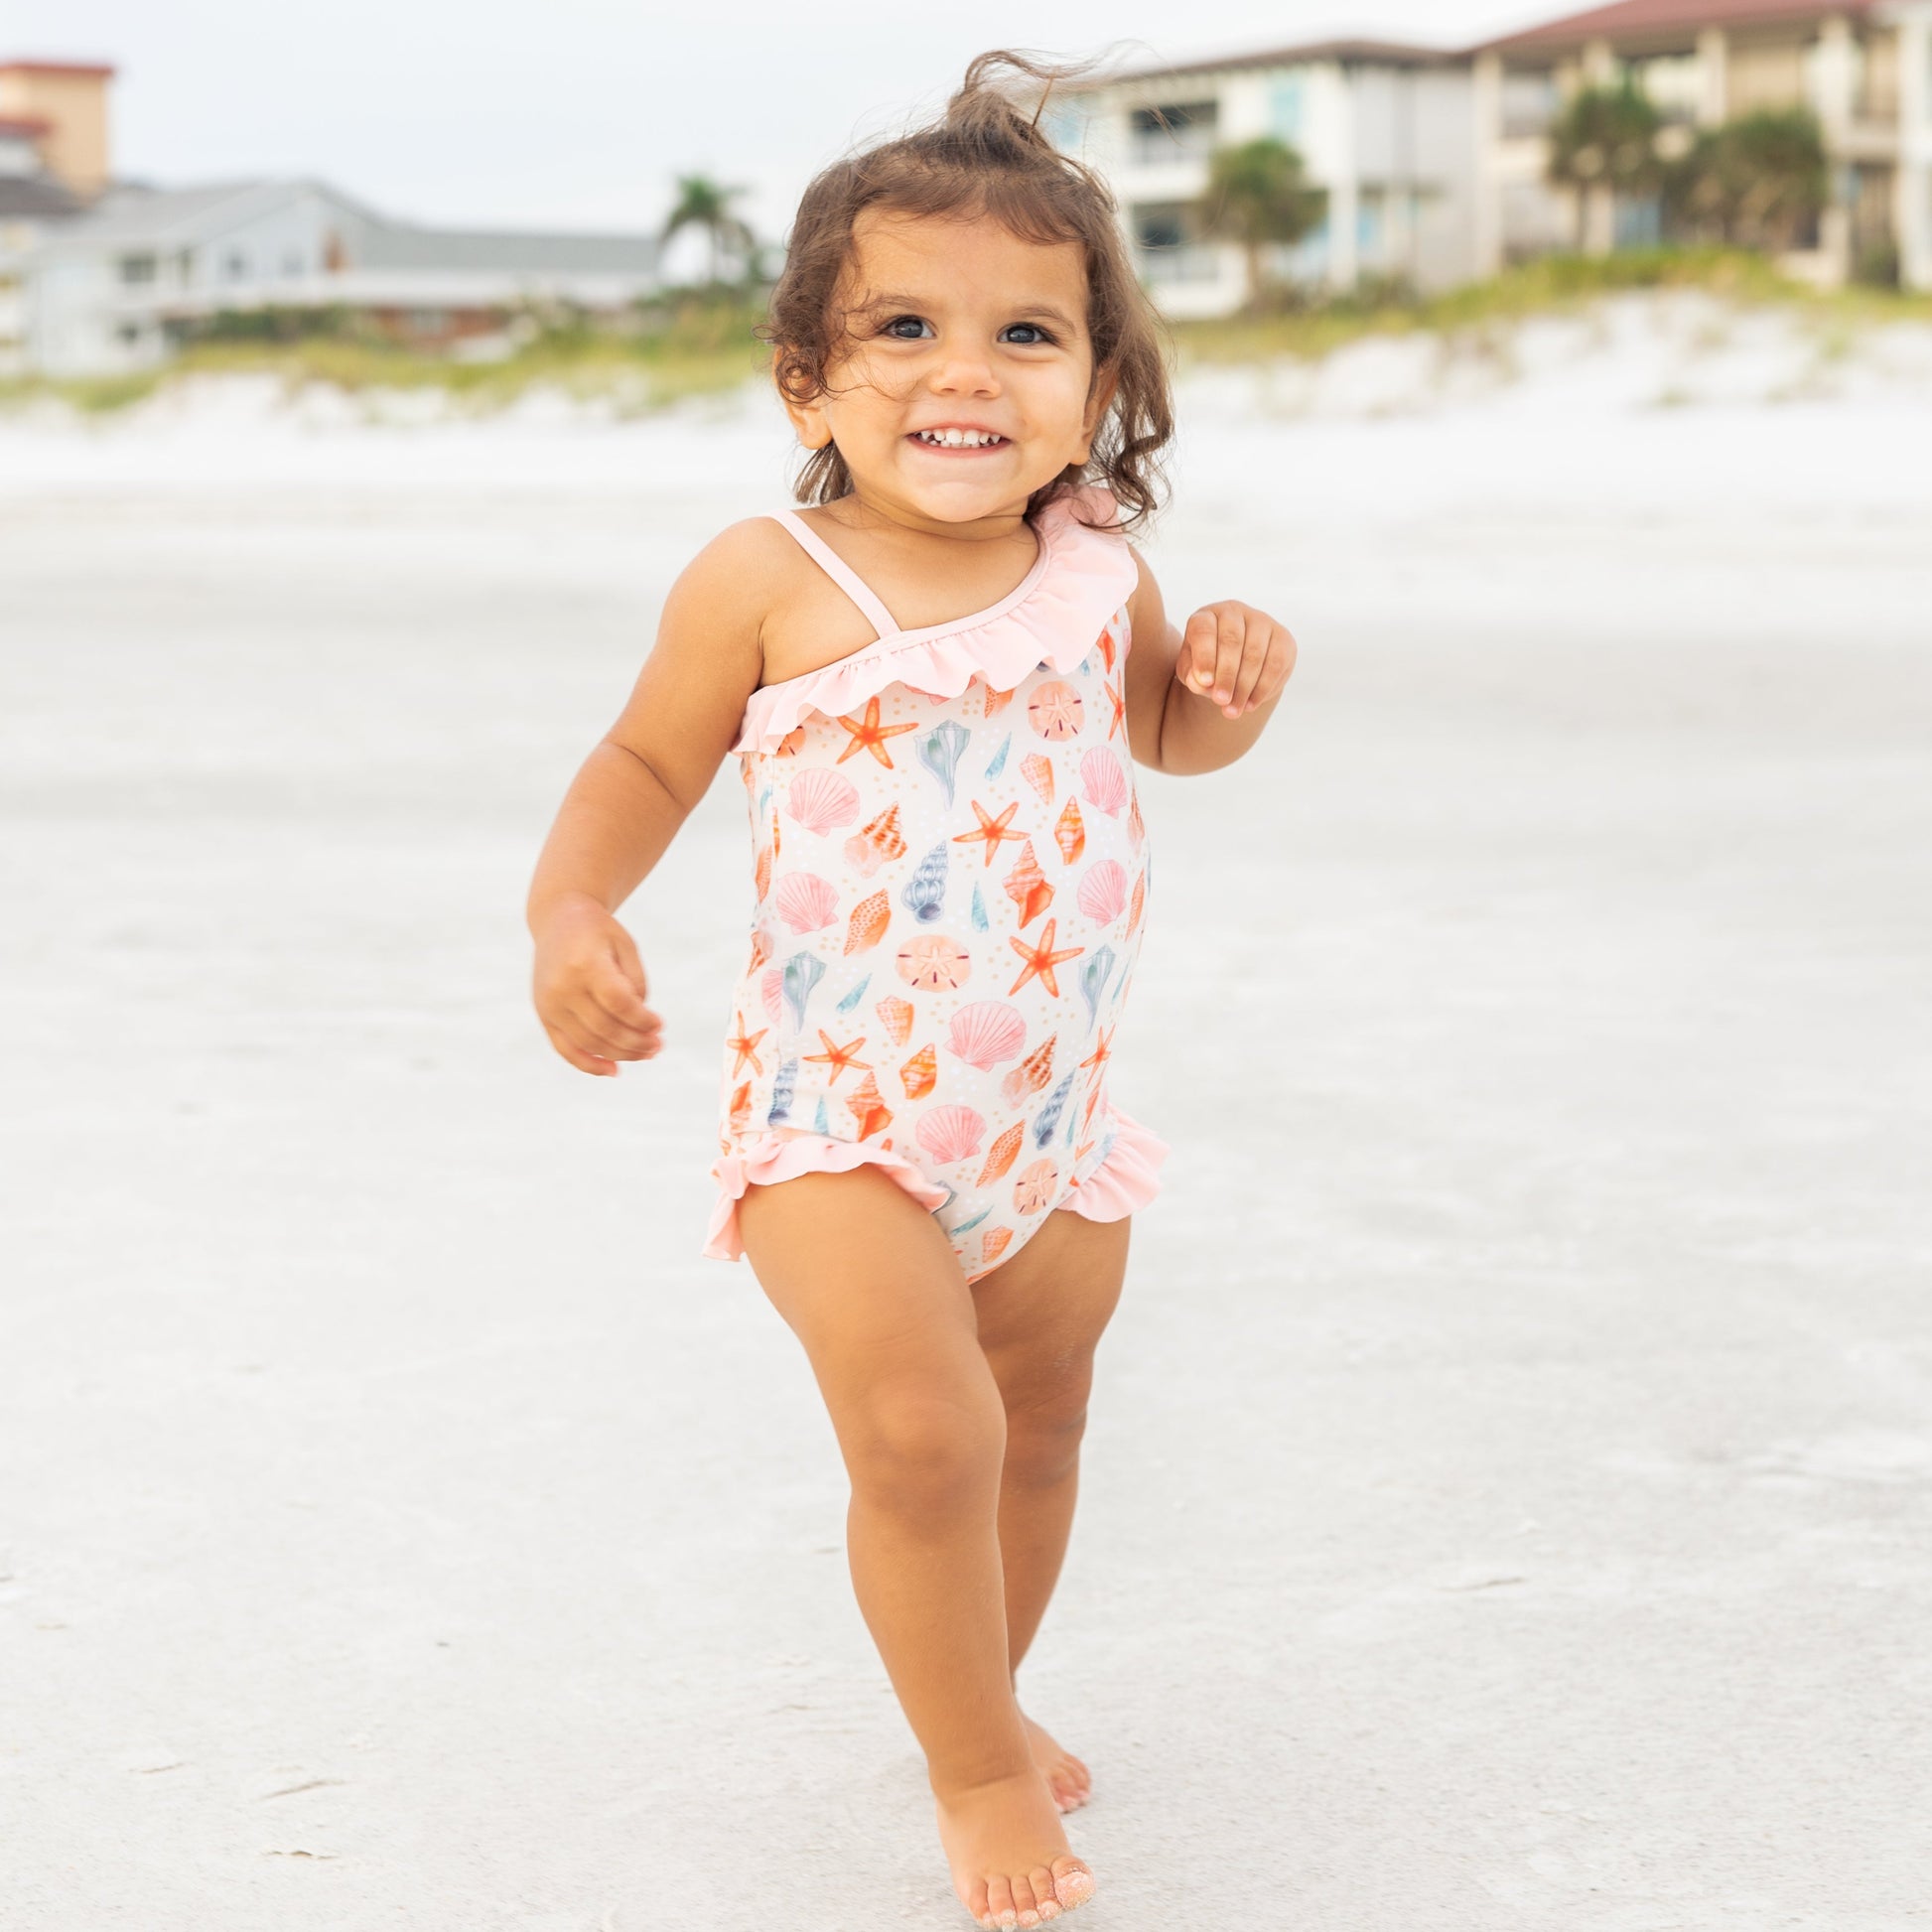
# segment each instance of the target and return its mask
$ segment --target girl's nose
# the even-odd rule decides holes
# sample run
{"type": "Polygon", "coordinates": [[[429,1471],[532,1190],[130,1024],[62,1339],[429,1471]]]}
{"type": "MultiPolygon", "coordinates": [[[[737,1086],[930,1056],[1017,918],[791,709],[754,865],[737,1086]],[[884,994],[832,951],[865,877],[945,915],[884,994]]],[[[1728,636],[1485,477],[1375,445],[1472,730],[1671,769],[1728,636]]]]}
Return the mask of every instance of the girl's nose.
{"type": "Polygon", "coordinates": [[[934,393],[951,394],[966,392],[981,395],[998,394],[1000,385],[996,374],[988,358],[967,353],[955,352],[941,358],[928,380],[934,393]]]}

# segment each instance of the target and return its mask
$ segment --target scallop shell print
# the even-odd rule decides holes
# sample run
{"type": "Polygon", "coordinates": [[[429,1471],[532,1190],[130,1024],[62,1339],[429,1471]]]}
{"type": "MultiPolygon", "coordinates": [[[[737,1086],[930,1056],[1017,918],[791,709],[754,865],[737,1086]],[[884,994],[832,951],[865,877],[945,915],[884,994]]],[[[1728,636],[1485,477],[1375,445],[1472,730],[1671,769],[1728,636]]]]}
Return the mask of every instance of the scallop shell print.
{"type": "Polygon", "coordinates": [[[1015,1008],[1003,1002],[989,1001],[970,1004],[956,1011],[950,1022],[946,1044],[951,1055],[982,1073],[1018,1056],[1024,1048],[1027,1029],[1024,1019],[1015,1008]]]}
{"type": "Polygon", "coordinates": [[[1082,912],[1097,925],[1110,925],[1126,908],[1129,889],[1128,876],[1124,868],[1114,860],[1104,859],[1089,868],[1082,880],[1077,895],[1077,902],[1082,912]]]}
{"type": "Polygon", "coordinates": [[[787,789],[785,809],[806,830],[820,835],[851,822],[858,815],[861,794],[851,780],[836,771],[813,767],[797,772],[787,789]]]}
{"type": "Polygon", "coordinates": [[[839,897],[837,890],[830,881],[810,873],[792,873],[777,882],[775,899],[779,916],[793,933],[801,934],[822,929],[832,924],[838,915],[839,897]]]}

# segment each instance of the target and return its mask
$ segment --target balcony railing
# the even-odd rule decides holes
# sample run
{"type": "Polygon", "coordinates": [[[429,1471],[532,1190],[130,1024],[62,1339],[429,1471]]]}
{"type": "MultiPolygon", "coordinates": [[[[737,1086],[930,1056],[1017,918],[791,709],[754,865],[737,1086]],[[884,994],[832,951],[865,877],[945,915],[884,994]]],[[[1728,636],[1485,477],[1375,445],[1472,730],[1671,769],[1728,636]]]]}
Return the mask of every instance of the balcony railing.
{"type": "Polygon", "coordinates": [[[1220,250],[1210,243],[1183,242],[1177,244],[1157,246],[1141,245],[1137,251],[1142,280],[1149,286],[1164,286],[1184,283],[1212,282],[1219,279],[1222,271],[1220,250]]]}

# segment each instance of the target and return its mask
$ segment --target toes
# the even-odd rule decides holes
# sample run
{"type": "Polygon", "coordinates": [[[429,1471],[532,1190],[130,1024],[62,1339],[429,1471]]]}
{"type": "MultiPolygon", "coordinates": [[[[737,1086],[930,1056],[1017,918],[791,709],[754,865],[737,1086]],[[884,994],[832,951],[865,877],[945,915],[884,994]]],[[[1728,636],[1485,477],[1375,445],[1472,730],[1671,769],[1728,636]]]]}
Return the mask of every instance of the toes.
{"type": "Polygon", "coordinates": [[[1064,1910],[1082,1904],[1093,1895],[1096,1883],[1092,1873],[1077,1858],[1066,1856],[1054,1861],[1051,1869],[1055,1899],[1064,1910]]]}
{"type": "Polygon", "coordinates": [[[1043,1866],[1035,1868],[1029,1876],[1029,1882],[1039,1919],[1043,1922],[1057,1916],[1060,1908],[1055,1897],[1053,1876],[1049,1868],[1043,1866]]]}
{"type": "Polygon", "coordinates": [[[1003,1874],[989,1879],[987,1888],[990,1922],[1004,1932],[1010,1932],[1018,1925],[1018,1915],[1014,1902],[1012,1888],[1007,1877],[1003,1874]]]}
{"type": "Polygon", "coordinates": [[[1022,1876],[1011,1880],[1018,1924],[1021,1928],[1037,1927],[1039,1920],[1034,1889],[1028,1877],[1022,1876]]]}

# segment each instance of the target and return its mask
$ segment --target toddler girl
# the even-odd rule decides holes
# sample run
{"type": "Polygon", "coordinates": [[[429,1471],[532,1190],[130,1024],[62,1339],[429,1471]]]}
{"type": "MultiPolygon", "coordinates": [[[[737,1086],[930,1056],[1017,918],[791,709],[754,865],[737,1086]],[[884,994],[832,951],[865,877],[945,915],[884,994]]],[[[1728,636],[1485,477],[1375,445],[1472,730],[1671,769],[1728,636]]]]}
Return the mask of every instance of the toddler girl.
{"type": "Polygon", "coordinates": [[[1087,1800],[1088,1768],[1019,1709],[1015,1676],[1046,1608],[1069,1536],[1093,1351],[1121,1292],[1131,1212],[1153,1196],[1166,1145],[1109,1100],[1107,1066],[1146,916],[1152,867],[1132,766],[1194,774],[1227,764],[1255,744],[1292,669],[1296,644],[1280,623],[1240,602],[1208,605],[1175,631],[1149,569],[1124,536],[1151,513],[1172,419],[1160,328],[1131,271],[1110,194],[1001,86],[1003,67],[1048,86],[1068,70],[994,52],[975,60],[939,123],[830,167],[805,192],[766,326],[776,386],[807,457],[790,508],[727,527],[682,572],[628,705],[571,785],[529,895],[537,1011],[559,1054],[594,1075],[658,1054],[664,1037],[635,945],[614,913],[654,866],[730,752],[740,760],[753,840],[756,911],[722,1055],[719,1190],[703,1253],[741,1257],[806,1349],[850,1474],[849,1556],[858,1601],[924,1756],[955,1891],[981,1926],[1035,1926],[1092,1896],[1095,1874],[1070,1851],[1060,1815],[1087,1800]]]}

